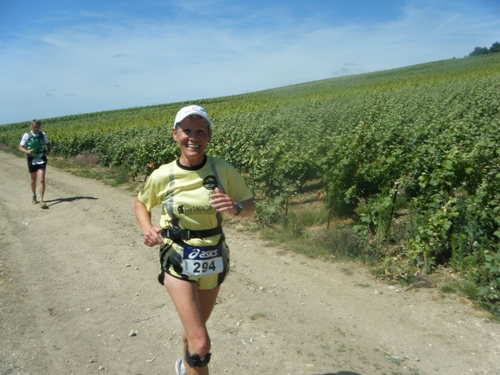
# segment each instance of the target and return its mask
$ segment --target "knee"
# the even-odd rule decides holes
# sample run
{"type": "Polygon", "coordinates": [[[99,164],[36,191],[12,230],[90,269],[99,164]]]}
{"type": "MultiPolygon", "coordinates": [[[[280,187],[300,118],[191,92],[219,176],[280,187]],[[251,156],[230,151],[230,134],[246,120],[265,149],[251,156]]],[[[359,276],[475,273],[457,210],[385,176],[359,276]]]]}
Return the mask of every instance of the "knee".
{"type": "Polygon", "coordinates": [[[210,351],[211,347],[211,343],[209,338],[207,337],[203,337],[205,338],[201,338],[193,340],[188,340],[188,346],[187,344],[188,352],[193,355],[197,354],[200,358],[202,358],[206,356],[210,351]]]}

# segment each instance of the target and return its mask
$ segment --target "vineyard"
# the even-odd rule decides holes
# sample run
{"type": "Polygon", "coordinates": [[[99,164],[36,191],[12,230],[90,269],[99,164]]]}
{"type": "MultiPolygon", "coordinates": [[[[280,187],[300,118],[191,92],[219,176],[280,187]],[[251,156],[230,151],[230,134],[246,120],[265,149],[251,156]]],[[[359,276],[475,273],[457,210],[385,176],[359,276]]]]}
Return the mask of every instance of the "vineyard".
{"type": "MultiPolygon", "coordinates": [[[[296,194],[313,189],[322,197],[326,231],[333,230],[330,225],[332,218],[352,218],[349,228],[357,240],[363,243],[363,253],[384,266],[386,274],[393,274],[396,264],[404,264],[407,270],[429,273],[438,265],[448,265],[472,285],[470,294],[494,313],[500,309],[500,53],[436,62],[387,71],[324,80],[242,95],[192,101],[206,108],[214,123],[214,136],[207,153],[227,160],[243,173],[258,196],[257,220],[265,226],[289,226],[294,233],[300,233],[301,229],[290,204],[296,194]]],[[[149,162],[162,163],[174,159],[179,152],[169,133],[176,111],[188,102],[46,119],[41,122],[51,141],[54,154],[70,157],[86,152],[97,155],[101,165],[125,167],[131,177],[142,174],[149,162]]],[[[29,126],[29,122],[0,126],[0,142],[15,147],[29,126]]]]}

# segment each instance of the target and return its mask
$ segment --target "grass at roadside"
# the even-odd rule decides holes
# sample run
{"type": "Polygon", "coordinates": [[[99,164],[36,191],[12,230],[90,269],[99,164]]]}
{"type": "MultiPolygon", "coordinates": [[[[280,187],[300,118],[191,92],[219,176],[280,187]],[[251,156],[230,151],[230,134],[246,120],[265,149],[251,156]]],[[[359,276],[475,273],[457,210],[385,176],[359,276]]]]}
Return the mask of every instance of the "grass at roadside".
{"type": "Polygon", "coordinates": [[[421,273],[422,267],[417,264],[412,264],[403,254],[404,239],[394,240],[393,236],[397,236],[405,231],[401,228],[411,225],[412,215],[398,215],[391,228],[391,235],[387,238],[381,238],[371,233],[359,233],[355,231],[356,224],[355,219],[336,221],[328,229],[325,220],[325,209],[319,204],[314,204],[306,194],[303,199],[308,201],[308,205],[297,205],[295,210],[290,211],[287,220],[277,224],[270,228],[260,228],[261,237],[274,245],[278,245],[287,251],[292,251],[300,253],[312,258],[317,258],[330,262],[341,261],[353,262],[369,270],[374,279],[398,286],[403,292],[413,292],[421,288],[435,288],[441,299],[453,298],[465,304],[469,304],[478,310],[479,315],[485,316],[494,321],[500,322],[500,310],[498,306],[490,303],[485,299],[482,289],[475,283],[452,269],[450,265],[434,267],[427,273],[421,273]]]}
{"type": "MultiPolygon", "coordinates": [[[[353,262],[370,270],[374,278],[405,288],[433,287],[438,289],[442,297],[457,296],[479,308],[488,312],[488,316],[493,320],[500,321],[500,309],[485,303],[482,298],[481,289],[474,283],[469,280],[459,277],[450,270],[442,267],[431,275],[432,282],[428,283],[419,274],[419,267],[408,265],[407,260],[398,253],[398,246],[393,245],[390,238],[386,240],[373,235],[363,235],[353,230],[356,224],[354,219],[333,221],[328,228],[328,213],[321,201],[321,195],[311,191],[307,191],[297,195],[285,220],[271,227],[264,227],[248,221],[238,226],[240,230],[257,231],[261,237],[273,245],[278,245],[285,251],[297,252],[312,258],[318,258],[328,262],[343,261],[353,262]]],[[[107,185],[131,191],[137,192],[144,183],[142,174],[133,181],[122,167],[100,167],[96,158],[89,154],[83,154],[69,159],[50,155],[49,165],[77,176],[101,181],[107,185]]],[[[402,231],[400,227],[408,225],[409,216],[402,215],[391,227],[391,234],[396,235],[402,231]]],[[[0,150],[20,157],[24,157],[17,149],[4,145],[0,145],[0,150]]]]}
{"type": "MultiPolygon", "coordinates": [[[[76,176],[101,181],[109,186],[116,187],[120,187],[133,191],[141,184],[138,182],[130,181],[129,173],[123,166],[113,167],[103,167],[98,165],[98,160],[92,155],[84,153],[72,158],[66,158],[59,156],[48,156],[48,168],[53,167],[63,170],[76,176]]],[[[26,157],[16,149],[4,144],[0,144],[0,150],[21,158],[26,157]]],[[[50,179],[50,170],[48,176],[50,179]]]]}

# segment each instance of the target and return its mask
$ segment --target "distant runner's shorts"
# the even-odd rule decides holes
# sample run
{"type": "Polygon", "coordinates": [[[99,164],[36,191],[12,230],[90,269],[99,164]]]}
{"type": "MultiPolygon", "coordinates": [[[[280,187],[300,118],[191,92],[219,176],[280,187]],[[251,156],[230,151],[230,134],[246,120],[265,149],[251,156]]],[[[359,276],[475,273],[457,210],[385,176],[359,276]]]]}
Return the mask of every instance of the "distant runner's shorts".
{"type": "Polygon", "coordinates": [[[158,276],[158,280],[163,286],[164,276],[164,272],[178,279],[196,283],[199,290],[212,290],[222,284],[228,273],[230,268],[229,249],[225,241],[221,241],[222,249],[222,272],[202,277],[196,277],[185,275],[183,272],[184,263],[183,256],[183,247],[176,243],[166,243],[160,247],[160,260],[162,271],[158,276]]]}
{"type": "Polygon", "coordinates": [[[47,161],[47,159],[45,155],[43,155],[41,159],[43,163],[39,163],[35,162],[34,164],[34,158],[30,157],[27,157],[27,162],[29,173],[33,173],[38,171],[40,169],[46,169],[47,161]]]}

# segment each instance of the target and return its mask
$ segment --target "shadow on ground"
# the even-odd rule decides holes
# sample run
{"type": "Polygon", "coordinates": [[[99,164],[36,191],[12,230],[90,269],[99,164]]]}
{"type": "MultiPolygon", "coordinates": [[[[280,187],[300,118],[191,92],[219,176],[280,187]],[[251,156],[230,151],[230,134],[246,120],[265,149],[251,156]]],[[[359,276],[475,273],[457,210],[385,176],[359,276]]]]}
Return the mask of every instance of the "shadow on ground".
{"type": "Polygon", "coordinates": [[[99,198],[84,196],[75,196],[77,197],[62,198],[58,198],[50,200],[45,200],[45,203],[47,203],[47,206],[52,206],[60,203],[67,202],[71,202],[83,199],[97,200],[99,198]]]}

